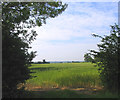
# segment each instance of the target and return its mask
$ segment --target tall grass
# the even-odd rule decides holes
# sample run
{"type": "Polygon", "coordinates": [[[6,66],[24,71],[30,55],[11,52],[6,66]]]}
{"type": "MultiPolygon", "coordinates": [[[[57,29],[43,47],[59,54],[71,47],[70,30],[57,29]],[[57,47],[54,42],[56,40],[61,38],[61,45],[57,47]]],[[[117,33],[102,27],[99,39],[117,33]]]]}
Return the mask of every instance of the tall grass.
{"type": "Polygon", "coordinates": [[[35,73],[31,73],[32,76],[37,76],[34,78],[30,79],[26,81],[27,84],[31,84],[33,86],[39,86],[44,88],[61,87],[68,87],[72,88],[83,87],[92,87],[101,86],[101,82],[99,78],[99,74],[96,67],[91,63],[58,63],[54,64],[34,64],[30,67],[28,67],[32,70],[30,71],[35,73]]]}

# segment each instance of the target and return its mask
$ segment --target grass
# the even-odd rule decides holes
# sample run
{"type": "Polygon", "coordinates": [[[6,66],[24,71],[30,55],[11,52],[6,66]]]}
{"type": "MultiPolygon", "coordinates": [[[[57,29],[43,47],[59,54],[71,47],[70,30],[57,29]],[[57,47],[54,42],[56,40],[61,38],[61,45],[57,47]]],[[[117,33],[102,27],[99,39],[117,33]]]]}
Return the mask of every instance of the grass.
{"type": "Polygon", "coordinates": [[[36,77],[27,80],[25,85],[26,89],[24,97],[27,98],[118,98],[118,96],[117,94],[113,94],[107,91],[100,89],[96,90],[96,88],[101,87],[102,87],[101,82],[97,68],[98,67],[94,67],[94,64],[90,63],[54,63],[50,64],[32,64],[32,66],[28,68],[32,71],[31,75],[36,77]],[[79,90],[82,89],[83,87],[83,90],[79,90]],[[84,89],[89,89],[87,90],[84,89]]]}
{"type": "Polygon", "coordinates": [[[32,85],[33,86],[38,86],[44,88],[61,87],[68,87],[72,88],[85,87],[92,87],[101,86],[101,83],[99,78],[99,74],[96,67],[92,67],[95,66],[91,63],[59,63],[55,64],[34,64],[30,67],[28,67],[32,70],[30,71],[35,73],[30,74],[33,76],[37,76],[35,78],[27,80],[26,83],[30,85],[31,83],[32,85]]]}

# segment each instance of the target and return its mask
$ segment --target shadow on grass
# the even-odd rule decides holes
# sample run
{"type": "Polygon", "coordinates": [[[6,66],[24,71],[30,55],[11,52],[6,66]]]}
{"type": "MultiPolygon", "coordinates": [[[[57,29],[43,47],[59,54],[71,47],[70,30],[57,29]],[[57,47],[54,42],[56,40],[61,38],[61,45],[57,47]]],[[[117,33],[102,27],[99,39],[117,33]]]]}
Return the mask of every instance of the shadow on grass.
{"type": "Polygon", "coordinates": [[[109,92],[104,93],[103,91],[99,91],[98,93],[94,94],[89,94],[79,93],[75,91],[69,90],[65,89],[67,90],[61,90],[53,91],[55,90],[49,91],[29,91],[27,95],[25,95],[25,98],[118,98],[118,96],[113,94],[107,93],[109,92]]]}

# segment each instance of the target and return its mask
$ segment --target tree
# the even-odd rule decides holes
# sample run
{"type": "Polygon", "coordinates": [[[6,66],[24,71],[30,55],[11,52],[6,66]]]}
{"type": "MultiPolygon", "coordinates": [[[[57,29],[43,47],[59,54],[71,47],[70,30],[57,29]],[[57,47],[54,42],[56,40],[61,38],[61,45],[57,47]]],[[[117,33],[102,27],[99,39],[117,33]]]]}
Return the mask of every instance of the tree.
{"type": "Polygon", "coordinates": [[[46,63],[45,59],[43,59],[43,63],[46,63]]]}
{"type": "Polygon", "coordinates": [[[116,24],[113,26],[111,26],[111,34],[108,36],[104,36],[104,37],[97,35],[93,34],[94,37],[98,37],[102,39],[101,40],[102,43],[97,45],[99,49],[99,51],[91,50],[89,51],[91,51],[91,55],[92,55],[97,58],[98,58],[96,62],[97,66],[99,67],[100,77],[102,81],[105,88],[106,89],[110,90],[111,91],[117,92],[118,91],[118,87],[119,81],[118,76],[120,72],[118,69],[120,68],[118,67],[120,67],[118,62],[120,62],[119,56],[120,54],[120,29],[118,25],[116,24]]]}
{"type": "Polygon", "coordinates": [[[29,67],[32,60],[36,55],[35,56],[35,52],[28,53],[29,46],[34,39],[35,41],[35,37],[37,36],[37,33],[33,30],[30,31],[32,32],[28,32],[28,28],[29,30],[37,26],[42,26],[43,22],[45,25],[47,17],[48,18],[53,18],[57,16],[63,12],[66,9],[67,5],[68,4],[64,4],[63,6],[62,2],[33,2],[35,3],[29,2],[3,2],[2,5],[2,62],[2,87],[2,97],[18,97],[17,92],[17,84],[20,83],[24,83],[27,79],[31,78],[29,69],[27,68],[29,67]]]}
{"type": "Polygon", "coordinates": [[[93,60],[90,54],[89,53],[85,53],[87,54],[84,54],[84,61],[87,62],[92,62],[93,60]]]}

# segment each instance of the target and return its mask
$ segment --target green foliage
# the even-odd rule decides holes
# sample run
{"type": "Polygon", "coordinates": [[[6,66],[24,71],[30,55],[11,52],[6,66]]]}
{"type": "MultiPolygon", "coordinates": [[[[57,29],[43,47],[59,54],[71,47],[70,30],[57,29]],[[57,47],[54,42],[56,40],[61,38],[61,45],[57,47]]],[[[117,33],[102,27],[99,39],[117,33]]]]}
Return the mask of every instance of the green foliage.
{"type": "Polygon", "coordinates": [[[57,16],[63,12],[66,8],[67,6],[65,3],[63,6],[62,2],[52,2],[54,3],[46,2],[33,2],[35,3],[29,2],[3,2],[2,5],[2,62],[3,60],[2,67],[2,78],[3,86],[2,84],[3,97],[16,97],[17,93],[17,85],[18,83],[22,83],[26,80],[30,78],[30,72],[28,68],[29,65],[30,67],[31,60],[36,56],[34,52],[29,53],[28,50],[30,47],[31,42],[36,39],[37,33],[33,30],[30,31],[32,32],[28,32],[28,29],[30,29],[36,26],[40,26],[43,24],[41,23],[46,23],[46,19],[49,18],[53,18],[57,16]]]}
{"type": "Polygon", "coordinates": [[[118,62],[120,61],[119,59],[120,51],[120,30],[119,26],[115,24],[114,26],[111,26],[111,34],[108,36],[104,36],[104,37],[97,35],[93,34],[95,35],[92,36],[101,38],[101,42],[103,43],[96,45],[99,47],[99,51],[98,52],[94,50],[89,50],[91,51],[91,55],[92,55],[96,58],[97,58],[96,64],[98,65],[96,66],[100,66],[99,67],[100,76],[104,86],[105,86],[105,88],[110,90],[111,91],[116,91],[117,93],[118,89],[118,83],[119,85],[118,81],[119,83],[118,75],[120,72],[118,69],[120,67],[118,62]]]}
{"type": "Polygon", "coordinates": [[[84,61],[87,62],[92,62],[93,60],[93,59],[90,54],[86,53],[85,55],[84,53],[84,61]]]}

